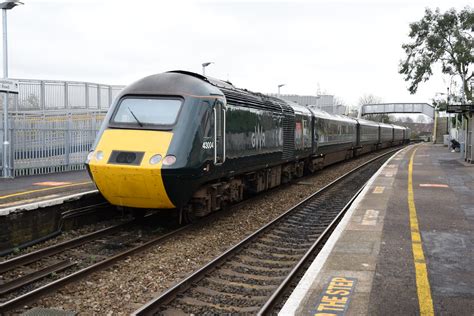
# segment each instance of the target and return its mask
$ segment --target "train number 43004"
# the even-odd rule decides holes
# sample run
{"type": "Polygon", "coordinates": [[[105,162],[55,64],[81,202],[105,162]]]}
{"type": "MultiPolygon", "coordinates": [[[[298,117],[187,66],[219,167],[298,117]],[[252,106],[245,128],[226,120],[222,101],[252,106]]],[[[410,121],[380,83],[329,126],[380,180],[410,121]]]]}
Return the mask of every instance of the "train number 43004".
{"type": "Polygon", "coordinates": [[[214,148],[214,142],[203,142],[202,147],[204,149],[210,149],[214,148]]]}

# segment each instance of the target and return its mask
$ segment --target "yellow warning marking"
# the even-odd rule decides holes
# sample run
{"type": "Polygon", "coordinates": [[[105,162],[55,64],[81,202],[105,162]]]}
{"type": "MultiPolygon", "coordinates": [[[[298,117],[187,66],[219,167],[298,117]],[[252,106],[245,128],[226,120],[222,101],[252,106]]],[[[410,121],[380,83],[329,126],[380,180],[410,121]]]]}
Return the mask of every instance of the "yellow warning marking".
{"type": "Polygon", "coordinates": [[[449,186],[445,184],[419,184],[420,187],[428,187],[443,188],[448,188],[449,186]]]}
{"type": "Polygon", "coordinates": [[[382,194],[384,191],[384,187],[382,186],[376,186],[373,191],[374,194],[382,194]]]}
{"type": "Polygon", "coordinates": [[[58,182],[52,181],[48,181],[46,182],[41,182],[33,183],[33,185],[48,186],[61,186],[73,183],[71,182],[58,182]]]}
{"type": "Polygon", "coordinates": [[[411,156],[408,168],[408,199],[410,222],[412,245],[416,277],[416,281],[418,298],[420,311],[420,315],[434,315],[434,311],[427,269],[419,229],[417,216],[414,199],[413,182],[413,163],[415,155],[417,149],[415,149],[411,156]]]}
{"type": "Polygon", "coordinates": [[[18,196],[25,195],[33,193],[46,191],[51,190],[68,187],[83,185],[93,183],[90,181],[85,181],[87,182],[83,182],[70,184],[59,186],[46,188],[33,190],[20,192],[2,196],[0,196],[0,200],[18,196]]]}

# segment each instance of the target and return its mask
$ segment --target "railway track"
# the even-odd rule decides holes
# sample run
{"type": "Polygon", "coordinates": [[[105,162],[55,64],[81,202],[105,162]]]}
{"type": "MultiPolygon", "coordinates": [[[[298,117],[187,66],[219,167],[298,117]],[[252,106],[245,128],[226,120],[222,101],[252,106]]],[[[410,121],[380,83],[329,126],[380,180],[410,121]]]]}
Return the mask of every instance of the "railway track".
{"type": "MultiPolygon", "coordinates": [[[[133,227],[134,221],[127,222],[84,235],[73,239],[4,261],[0,263],[0,281],[0,299],[0,315],[26,305],[71,283],[76,282],[95,272],[103,270],[117,262],[161,243],[192,227],[205,224],[228,212],[217,212],[195,223],[187,225],[157,236],[121,252],[105,257],[100,261],[83,268],[78,268],[79,263],[70,259],[64,260],[54,260],[45,266],[29,268],[26,266],[33,265],[43,259],[47,260],[51,257],[73,249],[123,230],[133,227]],[[40,281],[67,270],[68,269],[74,270],[41,286],[31,289],[31,284],[40,281]],[[29,272],[17,278],[5,278],[5,273],[12,273],[15,269],[20,270],[25,268],[29,272]],[[5,301],[6,293],[14,297],[5,301]],[[19,291],[20,294],[15,296],[15,291],[19,291]]],[[[230,206],[228,211],[251,201],[252,197],[240,203],[230,206]]]]}
{"type": "Polygon", "coordinates": [[[44,295],[49,294],[70,283],[77,281],[94,272],[102,270],[120,260],[137,253],[165,240],[180,231],[187,228],[187,226],[176,229],[166,229],[162,232],[157,233],[152,231],[145,237],[137,233],[137,229],[131,229],[135,226],[139,227],[134,221],[130,221],[103,229],[48,247],[20,256],[11,259],[0,263],[0,272],[1,276],[0,291],[1,302],[0,307],[0,314],[13,310],[35,300],[44,295]],[[107,254],[99,255],[95,252],[98,248],[105,249],[107,254]],[[80,251],[79,247],[86,247],[80,251]]]}
{"type": "Polygon", "coordinates": [[[382,165],[396,149],[375,158],[334,181],[301,202],[270,223],[266,225],[200,269],[136,311],[133,315],[172,314],[217,314],[238,313],[267,314],[282,301],[282,297],[288,294],[288,289],[295,281],[295,277],[301,274],[303,267],[313,260],[334,228],[369,179],[382,165]]]}

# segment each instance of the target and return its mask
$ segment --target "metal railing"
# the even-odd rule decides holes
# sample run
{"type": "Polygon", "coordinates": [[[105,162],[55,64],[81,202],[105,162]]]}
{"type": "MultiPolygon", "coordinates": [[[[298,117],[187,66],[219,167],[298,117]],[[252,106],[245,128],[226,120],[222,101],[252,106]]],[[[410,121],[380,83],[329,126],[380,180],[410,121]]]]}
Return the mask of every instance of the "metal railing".
{"type": "Polygon", "coordinates": [[[46,110],[71,109],[108,109],[113,100],[123,88],[123,86],[104,85],[93,83],[66,81],[36,80],[17,79],[19,82],[19,92],[17,105],[10,104],[10,108],[13,110],[27,111],[31,110],[35,111],[39,110],[48,111],[46,110]]]}
{"type": "MultiPolygon", "coordinates": [[[[8,137],[10,144],[7,156],[7,164],[10,174],[14,176],[30,175],[83,169],[86,157],[94,141],[103,119],[111,103],[123,87],[81,82],[50,81],[38,80],[26,80],[20,79],[19,95],[9,95],[8,137]]],[[[3,119],[0,123],[0,139],[3,139],[3,119]]],[[[6,95],[2,93],[0,97],[1,102],[6,95]]],[[[3,166],[0,158],[0,170],[3,166]]],[[[4,149],[0,148],[1,157],[4,149]]]]}

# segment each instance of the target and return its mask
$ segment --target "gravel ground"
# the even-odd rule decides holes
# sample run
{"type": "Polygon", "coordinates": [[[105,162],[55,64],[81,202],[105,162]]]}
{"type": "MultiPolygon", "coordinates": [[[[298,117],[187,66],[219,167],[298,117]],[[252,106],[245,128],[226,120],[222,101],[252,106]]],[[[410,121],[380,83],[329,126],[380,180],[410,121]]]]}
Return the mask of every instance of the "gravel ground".
{"type": "Polygon", "coordinates": [[[79,315],[127,315],[181,279],[199,268],[242,239],[299,202],[304,198],[343,174],[380,153],[378,152],[341,164],[329,167],[301,180],[293,185],[283,187],[233,209],[232,213],[228,213],[214,221],[185,234],[181,234],[175,239],[166,242],[160,246],[152,248],[146,253],[129,258],[104,271],[96,273],[82,281],[68,286],[60,290],[55,294],[37,301],[34,306],[80,312],[79,315]]]}

